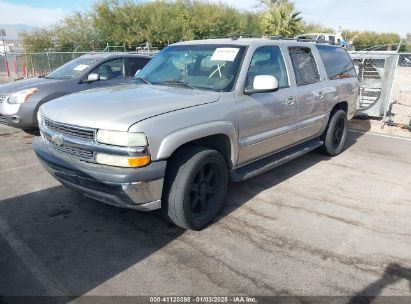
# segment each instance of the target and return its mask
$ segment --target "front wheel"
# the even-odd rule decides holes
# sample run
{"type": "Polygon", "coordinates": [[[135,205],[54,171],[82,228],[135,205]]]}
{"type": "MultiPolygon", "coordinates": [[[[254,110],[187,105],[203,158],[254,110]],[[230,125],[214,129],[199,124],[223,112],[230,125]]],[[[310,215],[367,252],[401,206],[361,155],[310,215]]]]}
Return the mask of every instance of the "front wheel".
{"type": "Polygon", "coordinates": [[[170,166],[167,172],[164,202],[166,206],[168,218],[177,225],[185,229],[200,230],[204,228],[213,221],[221,207],[227,190],[228,172],[226,163],[224,157],[218,152],[211,149],[200,147],[187,147],[175,154],[170,161],[170,166]]]}
{"type": "Polygon", "coordinates": [[[341,153],[344,147],[347,135],[348,126],[348,122],[346,112],[342,110],[337,110],[331,117],[327,127],[321,138],[324,142],[323,146],[318,150],[323,154],[331,156],[335,156],[341,153]]]}

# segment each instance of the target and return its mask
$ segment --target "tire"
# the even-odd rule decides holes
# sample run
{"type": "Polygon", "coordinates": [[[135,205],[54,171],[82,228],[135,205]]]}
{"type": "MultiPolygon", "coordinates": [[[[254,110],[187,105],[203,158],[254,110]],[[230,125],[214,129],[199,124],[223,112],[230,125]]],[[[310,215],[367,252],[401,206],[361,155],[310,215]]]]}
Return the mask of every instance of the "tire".
{"type": "Polygon", "coordinates": [[[227,190],[228,176],[227,164],[223,156],[218,152],[209,148],[197,147],[187,147],[178,152],[170,159],[170,163],[166,173],[165,190],[163,200],[163,208],[169,219],[175,224],[185,229],[200,230],[209,225],[215,217],[223,204],[224,198],[227,190]]]}
{"type": "Polygon", "coordinates": [[[342,151],[344,147],[347,135],[348,123],[346,112],[342,110],[336,110],[332,115],[329,121],[326,129],[321,137],[324,142],[323,146],[319,148],[320,153],[330,156],[334,156],[339,155],[342,151]]]}

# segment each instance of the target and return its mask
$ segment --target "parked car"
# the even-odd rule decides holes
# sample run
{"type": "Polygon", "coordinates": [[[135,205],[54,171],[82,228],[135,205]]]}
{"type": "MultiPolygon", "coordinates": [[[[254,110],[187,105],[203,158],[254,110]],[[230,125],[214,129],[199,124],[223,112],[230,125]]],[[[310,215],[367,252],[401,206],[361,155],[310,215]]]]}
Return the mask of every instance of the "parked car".
{"type": "Polygon", "coordinates": [[[349,55],[342,47],[286,40],[261,39],[216,39],[178,43],[165,48],[137,74],[136,79],[141,84],[130,84],[71,95],[43,105],[39,112],[41,136],[33,142],[36,154],[47,170],[64,185],[85,195],[110,204],[140,210],[153,210],[161,207],[172,221],[183,228],[199,230],[210,224],[223,203],[229,181],[243,181],[273,168],[315,149],[331,156],[339,155],[343,150],[347,133],[347,120],[353,117],[358,94],[358,79],[349,55]]]}
{"type": "Polygon", "coordinates": [[[301,34],[295,37],[297,39],[309,40],[319,42],[327,42],[331,44],[335,44],[340,45],[344,40],[341,34],[341,32],[337,33],[321,33],[305,34],[301,34]]]}
{"type": "Polygon", "coordinates": [[[85,90],[101,87],[111,86],[126,82],[128,80],[132,79],[136,71],[142,68],[151,59],[151,57],[125,53],[91,53],[82,56],[69,62],[58,68],[44,77],[32,78],[27,79],[0,85],[0,123],[23,129],[28,129],[37,128],[37,111],[42,104],[61,96],[85,90]]]}

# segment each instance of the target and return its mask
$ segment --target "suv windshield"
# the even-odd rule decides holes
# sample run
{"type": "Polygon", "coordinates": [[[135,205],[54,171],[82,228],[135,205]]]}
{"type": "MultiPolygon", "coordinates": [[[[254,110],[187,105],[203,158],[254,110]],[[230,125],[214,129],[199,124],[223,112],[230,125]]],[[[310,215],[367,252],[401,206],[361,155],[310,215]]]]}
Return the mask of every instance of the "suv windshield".
{"type": "Polygon", "coordinates": [[[189,45],[171,46],[163,50],[153,59],[136,75],[135,79],[140,79],[144,82],[158,85],[179,86],[190,88],[220,91],[230,91],[234,85],[244,53],[245,47],[233,45],[201,45],[189,45]]]}
{"type": "Polygon", "coordinates": [[[82,74],[85,69],[87,69],[97,61],[96,59],[86,58],[80,58],[82,57],[75,59],[63,65],[47,75],[46,76],[45,78],[56,79],[73,79],[78,77],[82,74]]]}

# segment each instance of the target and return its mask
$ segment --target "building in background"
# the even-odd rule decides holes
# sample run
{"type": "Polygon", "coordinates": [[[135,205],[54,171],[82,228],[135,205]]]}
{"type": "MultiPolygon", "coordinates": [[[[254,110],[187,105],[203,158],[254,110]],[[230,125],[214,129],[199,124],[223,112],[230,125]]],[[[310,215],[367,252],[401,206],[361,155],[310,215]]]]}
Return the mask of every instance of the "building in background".
{"type": "Polygon", "coordinates": [[[6,45],[3,45],[3,41],[0,41],[0,56],[3,55],[3,57],[5,52],[10,52],[10,45],[6,43],[4,44],[6,45]]]}

